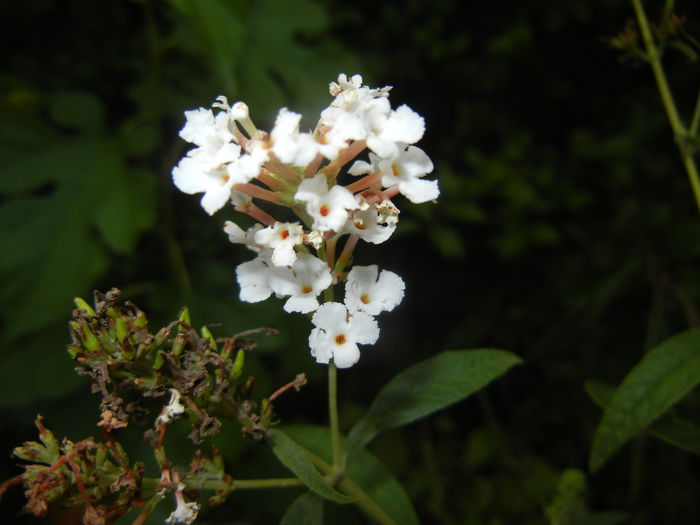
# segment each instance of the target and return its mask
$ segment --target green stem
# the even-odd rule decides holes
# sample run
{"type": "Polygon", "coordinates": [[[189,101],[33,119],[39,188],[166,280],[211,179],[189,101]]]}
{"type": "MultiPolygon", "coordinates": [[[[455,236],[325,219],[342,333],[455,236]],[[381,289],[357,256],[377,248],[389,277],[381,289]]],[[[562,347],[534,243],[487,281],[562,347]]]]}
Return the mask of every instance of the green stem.
{"type": "MultiPolygon", "coordinates": [[[[303,485],[303,482],[297,478],[268,478],[266,479],[234,480],[228,485],[234,490],[258,489],[294,487],[303,485]]],[[[216,489],[216,481],[206,481],[202,483],[201,489],[216,489]]]]}
{"type": "Polygon", "coordinates": [[[698,96],[695,107],[693,116],[690,127],[688,133],[689,137],[696,140],[697,136],[698,128],[700,124],[700,89],[698,92],[698,96]]]}
{"type": "Polygon", "coordinates": [[[697,168],[688,143],[689,135],[680,118],[670,89],[662,65],[658,49],[654,43],[649,24],[641,4],[641,0],[631,0],[634,8],[638,23],[647,52],[647,57],[653,72],[662,101],[674,134],[675,139],[690,182],[699,212],[700,210],[700,179],[697,168]]]}
{"type": "Polygon", "coordinates": [[[330,423],[331,445],[333,465],[333,476],[339,476],[342,472],[342,457],[340,441],[337,401],[337,368],[331,359],[328,368],[328,398],[330,423]]]}
{"type": "MultiPolygon", "coordinates": [[[[376,503],[353,481],[343,474],[338,480],[337,487],[341,492],[356,499],[355,504],[368,516],[381,525],[397,525],[393,518],[386,513],[383,508],[376,503]]],[[[304,451],[311,461],[321,472],[332,476],[334,472],[334,467],[308,450],[304,449],[304,451]]]]}
{"type": "MultiPolygon", "coordinates": [[[[265,478],[261,479],[257,479],[241,480],[235,479],[228,482],[221,480],[206,480],[198,483],[186,479],[182,480],[188,488],[196,490],[238,490],[257,489],[282,488],[302,486],[303,482],[297,478],[265,478]]],[[[160,483],[160,478],[144,478],[142,482],[143,487],[153,489],[157,487],[160,483]]]]}

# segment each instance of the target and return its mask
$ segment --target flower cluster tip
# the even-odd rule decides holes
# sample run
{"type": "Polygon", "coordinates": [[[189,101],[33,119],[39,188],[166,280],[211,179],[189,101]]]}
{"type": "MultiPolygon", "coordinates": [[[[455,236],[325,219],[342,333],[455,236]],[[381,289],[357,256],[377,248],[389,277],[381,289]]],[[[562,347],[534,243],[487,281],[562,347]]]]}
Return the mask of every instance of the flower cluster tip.
{"type": "Polygon", "coordinates": [[[416,204],[435,200],[439,195],[438,182],[423,178],[434,170],[428,154],[414,144],[424,136],[425,119],[404,104],[393,110],[388,97],[391,87],[371,88],[364,86],[361,75],[342,75],[328,86],[334,100],[323,110],[313,132],[300,132],[301,115],[282,107],[270,132],[259,130],[253,122],[247,105],[240,101],[230,106],[225,96],[219,96],[210,109],[201,108],[185,112],[186,123],[179,135],[193,146],[173,170],[173,181],[181,191],[191,194],[202,193],[201,205],[211,216],[230,202],[236,210],[252,217],[258,222],[246,230],[228,220],[223,227],[232,243],[243,244],[256,254],[255,258],[239,265],[236,270],[242,301],[259,303],[273,295],[285,299],[284,311],[311,314],[314,327],[309,337],[310,352],[320,364],[332,361],[341,369],[354,365],[359,359],[358,344],[374,344],[380,334],[375,316],[398,305],[404,295],[404,282],[397,274],[371,266],[351,266],[352,254],[359,239],[376,245],[387,241],[397,227],[399,210],[391,199],[400,194],[416,204]],[[345,301],[318,300],[322,293],[345,279],[345,301]],[[278,220],[265,208],[271,204],[290,209],[299,220],[291,222],[278,220]],[[339,182],[340,177],[352,177],[345,186],[339,182]],[[345,238],[342,250],[337,253],[340,238],[345,238]],[[367,150],[366,161],[357,157],[367,150]]]}

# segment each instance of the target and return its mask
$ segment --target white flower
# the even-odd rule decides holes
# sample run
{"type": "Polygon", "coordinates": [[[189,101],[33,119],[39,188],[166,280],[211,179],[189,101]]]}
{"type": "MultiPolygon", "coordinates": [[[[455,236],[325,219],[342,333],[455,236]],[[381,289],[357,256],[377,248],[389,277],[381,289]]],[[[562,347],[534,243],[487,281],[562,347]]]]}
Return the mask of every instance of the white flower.
{"type": "Polygon", "coordinates": [[[235,210],[243,213],[247,213],[252,202],[252,197],[239,191],[232,189],[231,194],[231,202],[233,205],[235,210]]]}
{"type": "Polygon", "coordinates": [[[246,154],[241,155],[239,158],[227,165],[227,172],[234,184],[247,183],[258,176],[261,170],[262,165],[269,159],[269,151],[264,141],[257,139],[250,141],[246,147],[246,154]]]}
{"type": "Polygon", "coordinates": [[[375,244],[379,244],[385,241],[395,232],[397,220],[390,222],[386,221],[386,210],[393,208],[398,216],[398,211],[388,200],[381,203],[381,213],[378,205],[374,204],[370,205],[360,196],[356,196],[359,204],[359,209],[353,211],[342,232],[357,235],[363,240],[375,244]]]}
{"type": "Polygon", "coordinates": [[[272,150],[275,155],[281,162],[297,166],[306,166],[314,159],[318,152],[318,144],[309,133],[299,133],[299,124],[301,119],[301,115],[290,111],[283,107],[279,112],[273,129],[270,136],[272,141],[272,150]]]}
{"type": "Polygon", "coordinates": [[[347,309],[342,303],[330,302],[320,306],[311,319],[315,327],[309,335],[309,342],[311,353],[318,363],[328,363],[331,358],[338,368],[347,368],[358,362],[360,355],[358,344],[373,344],[377,341],[379,334],[378,324],[369,314],[359,311],[349,314],[347,309]]]}
{"type": "Polygon", "coordinates": [[[231,108],[231,117],[236,120],[240,121],[249,118],[249,109],[247,105],[241,101],[237,101],[231,108]]]}
{"type": "Polygon", "coordinates": [[[377,169],[382,175],[381,184],[386,188],[398,185],[398,190],[413,203],[421,203],[434,200],[440,195],[437,181],[427,181],[420,178],[433,171],[433,165],[429,157],[419,147],[409,146],[402,150],[396,159],[381,159],[377,164],[377,169]]]}
{"type": "Polygon", "coordinates": [[[183,139],[198,146],[212,151],[220,148],[235,138],[228,127],[231,118],[227,112],[219,112],[215,117],[212,111],[202,108],[185,112],[186,123],[179,134],[183,139]]]}
{"type": "Polygon", "coordinates": [[[255,224],[246,230],[244,230],[239,226],[231,221],[225,221],[224,226],[224,232],[229,236],[229,241],[235,244],[240,244],[244,245],[251,250],[255,252],[260,252],[261,248],[256,245],[255,235],[259,230],[264,229],[262,225],[258,223],[255,224]]]}
{"type": "Polygon", "coordinates": [[[321,143],[319,150],[327,159],[334,160],[337,156],[339,151],[347,146],[350,141],[364,140],[374,133],[376,129],[389,117],[391,110],[390,104],[387,98],[390,87],[379,89],[371,89],[362,85],[362,79],[361,75],[354,75],[349,81],[345,73],[338,76],[338,83],[330,83],[330,93],[336,97],[329,107],[321,113],[320,124],[325,131],[320,139],[321,143]]]}
{"type": "Polygon", "coordinates": [[[353,75],[349,81],[346,74],[342,73],[338,77],[338,83],[332,81],[329,85],[329,91],[332,96],[336,96],[345,91],[359,89],[362,84],[362,76],[358,74],[353,75]]]}
{"type": "Polygon", "coordinates": [[[313,220],[313,228],[322,231],[340,231],[348,217],[348,210],[357,209],[358,205],[352,193],[342,186],[335,185],[329,190],[325,175],[320,173],[311,178],[302,181],[294,197],[297,201],[306,202],[306,210],[313,220]]]}
{"type": "Polygon", "coordinates": [[[326,263],[313,255],[304,253],[299,253],[295,262],[291,267],[275,267],[271,269],[269,276],[269,286],[278,296],[290,296],[283,307],[286,312],[295,312],[308,313],[319,307],[317,296],[332,284],[332,276],[326,263]]]}
{"type": "MultiPolygon", "coordinates": [[[[366,140],[367,147],[382,158],[394,158],[400,153],[397,143],[412,144],[421,139],[425,130],[424,119],[405,104],[392,111],[388,98],[388,91],[392,88],[372,89],[361,85],[362,79],[357,74],[349,81],[345,75],[340,75],[337,83],[331,83],[331,93],[337,97],[321,115],[321,123],[331,128],[325,135],[325,139],[337,147],[337,142],[352,140],[366,140]]],[[[322,153],[332,160],[333,158],[322,149],[322,153]]]]}
{"type": "Polygon", "coordinates": [[[371,315],[377,315],[383,311],[391,311],[400,303],[404,295],[405,284],[401,277],[394,273],[383,269],[378,278],[378,265],[369,266],[354,266],[348,275],[346,285],[344,302],[350,312],[363,311],[371,315]]]}
{"type": "Polygon", "coordinates": [[[167,424],[173,419],[185,412],[185,407],[180,403],[181,395],[179,391],[173,388],[169,389],[171,396],[168,405],[165,406],[156,421],[159,424],[167,424]]]}
{"type": "Polygon", "coordinates": [[[268,298],[273,293],[269,283],[270,274],[269,257],[269,253],[261,253],[258,257],[250,261],[242,263],[236,269],[237,280],[240,287],[240,299],[246,302],[254,303],[262,301],[268,298]]]}
{"type": "Polygon", "coordinates": [[[385,224],[388,226],[396,226],[398,223],[398,216],[400,212],[393,204],[390,200],[387,199],[376,205],[375,204],[377,212],[377,222],[380,224],[385,224]]]}
{"type": "Polygon", "coordinates": [[[317,230],[313,230],[310,232],[304,234],[303,242],[310,244],[318,251],[322,245],[324,241],[324,237],[323,233],[317,230]]]}
{"type": "Polygon", "coordinates": [[[255,234],[255,241],[256,243],[273,249],[271,260],[273,265],[278,266],[290,266],[297,260],[297,255],[293,247],[303,242],[303,229],[301,225],[297,223],[285,223],[277,222],[272,226],[258,230],[255,234]]]}
{"type": "Polygon", "coordinates": [[[327,108],[322,115],[322,121],[325,125],[330,127],[320,139],[318,146],[318,151],[323,155],[330,160],[335,160],[341,150],[348,146],[349,142],[353,140],[363,140],[367,135],[366,127],[361,117],[339,108],[327,108]]]}
{"type": "Polygon", "coordinates": [[[214,116],[211,110],[199,109],[185,112],[187,121],[180,133],[180,137],[200,147],[190,150],[172,171],[173,181],[180,190],[189,194],[204,193],[201,202],[202,207],[211,215],[224,206],[231,195],[232,187],[238,181],[232,178],[226,166],[240,159],[240,145],[233,143],[234,137],[229,129],[230,117],[228,111],[223,111],[214,116]]]}
{"type": "MultiPolygon", "coordinates": [[[[367,162],[363,160],[356,160],[348,170],[349,175],[357,176],[372,173],[375,168],[372,164],[367,162]]],[[[370,152],[370,156],[377,156],[370,152]]]]}
{"type": "Polygon", "coordinates": [[[225,169],[221,168],[211,169],[206,166],[206,159],[197,156],[183,158],[173,170],[172,174],[175,185],[182,191],[189,194],[204,193],[201,202],[202,207],[211,215],[223,207],[231,196],[231,190],[234,183],[225,169]]]}
{"type": "Polygon", "coordinates": [[[166,524],[171,525],[189,525],[195,521],[200,507],[196,502],[185,502],[180,490],[178,493],[177,504],[176,508],[165,521],[166,524]]]}
{"type": "Polygon", "coordinates": [[[379,119],[374,123],[373,129],[374,133],[367,137],[367,146],[381,157],[386,158],[391,158],[396,157],[399,153],[399,146],[395,143],[413,144],[422,138],[425,130],[424,120],[421,116],[406,105],[403,105],[392,111],[390,115],[383,120],[379,119]]]}

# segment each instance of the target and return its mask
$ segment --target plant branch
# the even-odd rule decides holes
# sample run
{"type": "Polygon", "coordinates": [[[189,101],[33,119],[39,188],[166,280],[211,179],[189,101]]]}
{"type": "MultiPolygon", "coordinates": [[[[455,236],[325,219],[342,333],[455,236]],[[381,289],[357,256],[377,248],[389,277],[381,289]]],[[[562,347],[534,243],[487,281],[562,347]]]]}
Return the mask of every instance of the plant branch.
{"type": "Polygon", "coordinates": [[[328,396],[330,424],[331,442],[333,465],[333,476],[341,474],[342,464],[342,456],[341,452],[337,402],[337,368],[332,359],[328,366],[328,396]]]}
{"type": "Polygon", "coordinates": [[[689,135],[679,116],[674,100],[663,69],[658,48],[654,42],[650,27],[640,0],[631,0],[633,5],[640,30],[647,52],[647,58],[652,69],[663,105],[673,131],[675,140],[678,146],[681,157],[687,172],[697,205],[700,212],[700,179],[689,142],[689,135]]]}
{"type": "MultiPolygon", "coordinates": [[[[355,504],[368,516],[382,525],[397,525],[393,518],[386,513],[383,508],[376,503],[351,479],[343,474],[339,479],[336,485],[341,492],[356,499],[355,504]]],[[[311,461],[321,472],[333,476],[333,466],[328,464],[326,461],[304,448],[304,451],[311,461]]]]}

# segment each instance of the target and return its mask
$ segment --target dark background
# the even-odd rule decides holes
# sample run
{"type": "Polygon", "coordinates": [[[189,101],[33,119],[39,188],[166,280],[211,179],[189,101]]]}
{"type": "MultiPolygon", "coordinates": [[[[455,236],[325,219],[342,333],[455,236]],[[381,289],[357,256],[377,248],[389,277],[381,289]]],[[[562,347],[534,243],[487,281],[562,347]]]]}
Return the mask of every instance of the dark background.
{"type": "MultiPolygon", "coordinates": [[[[57,435],[77,440],[95,433],[97,401],[64,352],[73,297],[116,286],[150,315],[154,329],[175,317],[181,306],[188,305],[195,325],[221,323],[214,331],[223,336],[260,325],[276,326],[282,334],[262,342],[251,363],[263,396],[304,370],[311,382],[300,394],[285,396],[276,407],[284,422],[325,423],[325,368],[315,365],[306,348],[308,320],[284,313],[277,299],[254,305],[239,302],[233,269],[250,255],[227,241],[220,226],[236,212],[222,211],[212,219],[199,207],[198,198],[178,193],[169,173],[188,146],[176,135],[184,123],[183,110],[206,106],[219,94],[248,103],[257,126],[269,129],[280,105],[305,114],[304,126],[312,128],[320,110],[330,102],[326,85],[341,73],[361,73],[369,86],[392,85],[392,106],[407,104],[425,117],[427,129],[420,146],[432,157],[442,193],[438,203],[417,206],[397,198],[402,214],[397,234],[385,245],[359,247],[355,261],[397,271],[408,285],[402,306],[381,318],[381,341],[364,351],[360,363],[340,375],[341,428],[348,430],[383,384],[406,366],[446,349],[493,347],[517,352],[526,362],[477,396],[424,421],[384,435],[370,447],[403,483],[424,523],[465,524],[548,523],[546,508],[555,500],[557,483],[566,468],[585,471],[588,486],[581,503],[594,511],[623,511],[633,524],[698,523],[700,482],[697,458],[643,436],[628,445],[594,476],[586,471],[591,438],[601,412],[587,397],[583,385],[590,378],[616,385],[647,350],[668,336],[698,323],[700,228],[698,212],[647,64],[635,58],[625,60],[607,44],[633,14],[630,3],[605,1],[469,2],[450,0],[392,2],[284,0],[132,1],[38,0],[2,3],[0,39],[0,341],[0,479],[20,472],[9,455],[13,447],[36,436],[32,419],[40,412],[57,435]]],[[[274,523],[296,492],[237,493],[225,505],[200,518],[211,523],[274,523]]],[[[699,63],[670,48],[664,58],[681,113],[690,120],[700,79],[699,63]]],[[[231,430],[224,452],[232,474],[241,477],[281,473],[266,450],[243,442],[231,430]]],[[[15,489],[2,502],[3,523],[39,521],[19,514],[22,491],[15,489]]],[[[688,18],[684,31],[700,38],[700,14],[694,2],[678,2],[677,11],[688,18]]],[[[700,401],[696,392],[674,410],[698,421],[700,401]]],[[[364,518],[347,510],[331,522],[360,523],[364,518]]],[[[656,20],[663,2],[647,2],[649,17],[656,20]]]]}

